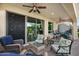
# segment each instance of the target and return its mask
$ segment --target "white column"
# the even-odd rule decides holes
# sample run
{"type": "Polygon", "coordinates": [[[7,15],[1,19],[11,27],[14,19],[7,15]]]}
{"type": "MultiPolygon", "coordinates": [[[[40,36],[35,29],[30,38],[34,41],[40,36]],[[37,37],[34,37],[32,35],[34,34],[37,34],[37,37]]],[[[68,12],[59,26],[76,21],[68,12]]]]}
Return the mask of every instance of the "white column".
{"type": "Polygon", "coordinates": [[[73,38],[74,40],[78,39],[77,27],[77,22],[76,21],[72,23],[72,32],[73,38]]]}
{"type": "Polygon", "coordinates": [[[48,20],[45,20],[44,25],[44,30],[45,40],[47,38],[48,34],[48,20]]]}
{"type": "Polygon", "coordinates": [[[0,37],[7,35],[6,34],[6,12],[4,10],[0,10],[0,37]]]}
{"type": "MultiPolygon", "coordinates": [[[[48,35],[48,20],[45,20],[44,23],[44,31],[45,39],[43,40],[47,39],[48,35]]],[[[46,50],[46,48],[44,48],[45,50],[44,51],[44,55],[47,56],[48,54],[46,50]]]]}
{"type": "Polygon", "coordinates": [[[58,23],[54,22],[53,25],[53,30],[58,30],[58,23]]]}
{"type": "Polygon", "coordinates": [[[27,16],[25,16],[25,43],[27,43],[27,16]]]}

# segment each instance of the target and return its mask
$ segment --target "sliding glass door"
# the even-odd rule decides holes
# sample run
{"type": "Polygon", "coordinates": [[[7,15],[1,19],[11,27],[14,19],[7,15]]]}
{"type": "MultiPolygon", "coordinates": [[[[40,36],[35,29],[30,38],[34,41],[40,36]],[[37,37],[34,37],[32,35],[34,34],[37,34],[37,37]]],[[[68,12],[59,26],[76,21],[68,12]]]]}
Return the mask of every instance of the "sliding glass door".
{"type": "Polygon", "coordinates": [[[27,17],[27,42],[34,41],[36,40],[38,34],[43,34],[44,31],[43,30],[44,26],[43,28],[44,24],[43,26],[43,21],[35,18],[29,17],[27,17]]]}

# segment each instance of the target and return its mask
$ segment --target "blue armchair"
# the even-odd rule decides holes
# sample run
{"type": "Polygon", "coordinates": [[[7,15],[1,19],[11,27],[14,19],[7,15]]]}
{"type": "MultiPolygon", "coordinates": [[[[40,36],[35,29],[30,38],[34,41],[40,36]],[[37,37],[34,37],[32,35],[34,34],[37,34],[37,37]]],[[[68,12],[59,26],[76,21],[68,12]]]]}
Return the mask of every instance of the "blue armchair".
{"type": "Polygon", "coordinates": [[[5,36],[0,39],[1,41],[2,46],[4,47],[6,51],[11,52],[17,52],[17,53],[21,52],[22,48],[23,40],[22,39],[14,40],[13,40],[12,36],[8,35],[9,36],[5,36]]]}

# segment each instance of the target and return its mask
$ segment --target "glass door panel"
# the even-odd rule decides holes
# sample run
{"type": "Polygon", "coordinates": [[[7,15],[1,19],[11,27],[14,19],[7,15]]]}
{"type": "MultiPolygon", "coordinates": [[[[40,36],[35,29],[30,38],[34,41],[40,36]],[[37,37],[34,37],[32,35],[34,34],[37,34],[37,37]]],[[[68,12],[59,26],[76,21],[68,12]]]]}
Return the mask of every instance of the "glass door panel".
{"type": "Polygon", "coordinates": [[[43,21],[35,18],[29,17],[28,16],[27,25],[27,42],[34,41],[36,40],[38,34],[43,34],[44,31],[43,30],[44,26],[43,28],[43,21]]]}
{"type": "Polygon", "coordinates": [[[36,37],[35,35],[37,34],[36,29],[36,20],[35,22],[34,18],[28,17],[27,20],[28,18],[27,23],[27,42],[31,41],[35,41],[36,37]]]}

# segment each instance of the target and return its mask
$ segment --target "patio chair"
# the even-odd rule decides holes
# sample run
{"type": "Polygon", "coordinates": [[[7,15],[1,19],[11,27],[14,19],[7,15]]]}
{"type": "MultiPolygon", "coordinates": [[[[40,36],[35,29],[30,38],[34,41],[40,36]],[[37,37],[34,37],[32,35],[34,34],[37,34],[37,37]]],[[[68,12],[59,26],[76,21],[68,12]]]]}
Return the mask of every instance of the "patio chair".
{"type": "Polygon", "coordinates": [[[51,46],[54,51],[57,55],[61,55],[64,56],[62,55],[67,55],[71,54],[71,48],[73,40],[70,40],[62,38],[61,39],[59,43],[60,44],[52,44],[51,46]]]}
{"type": "Polygon", "coordinates": [[[22,39],[14,40],[13,40],[12,36],[8,35],[9,36],[5,36],[1,38],[1,43],[4,48],[5,48],[5,52],[14,52],[18,53],[21,52],[22,48],[23,40],[22,39]]]}
{"type": "Polygon", "coordinates": [[[32,51],[36,53],[37,55],[42,54],[43,54],[45,46],[44,48],[44,35],[41,35],[39,34],[36,40],[32,42],[30,42],[30,45],[29,45],[32,51]]]}

